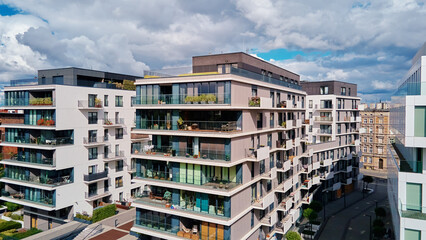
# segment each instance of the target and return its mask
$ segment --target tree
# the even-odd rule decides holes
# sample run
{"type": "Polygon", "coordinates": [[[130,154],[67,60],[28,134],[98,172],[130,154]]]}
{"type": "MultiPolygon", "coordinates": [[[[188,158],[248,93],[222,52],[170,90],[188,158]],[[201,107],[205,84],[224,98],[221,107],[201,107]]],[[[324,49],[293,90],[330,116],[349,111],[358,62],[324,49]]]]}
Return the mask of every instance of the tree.
{"type": "Polygon", "coordinates": [[[136,90],[136,86],[134,85],[134,81],[128,80],[123,80],[123,89],[126,90],[136,90]]]}
{"type": "Polygon", "coordinates": [[[285,236],[287,240],[302,240],[302,239],[299,233],[294,231],[289,231],[285,236]]]}
{"type": "Polygon", "coordinates": [[[315,211],[311,208],[308,208],[304,210],[303,215],[303,216],[309,220],[309,222],[316,220],[318,216],[317,212],[315,211]]]}
{"type": "Polygon", "coordinates": [[[377,207],[376,209],[375,207],[375,211],[376,217],[378,217],[385,218],[386,216],[386,210],[382,207],[377,207]]]}
{"type": "Polygon", "coordinates": [[[364,184],[366,184],[364,188],[365,189],[369,188],[368,187],[368,184],[372,183],[374,181],[373,177],[369,176],[364,176],[362,180],[363,180],[364,184]]]}
{"type": "Polygon", "coordinates": [[[310,208],[317,212],[320,212],[322,209],[323,208],[321,202],[317,201],[313,201],[309,204],[308,208],[310,208]]]}

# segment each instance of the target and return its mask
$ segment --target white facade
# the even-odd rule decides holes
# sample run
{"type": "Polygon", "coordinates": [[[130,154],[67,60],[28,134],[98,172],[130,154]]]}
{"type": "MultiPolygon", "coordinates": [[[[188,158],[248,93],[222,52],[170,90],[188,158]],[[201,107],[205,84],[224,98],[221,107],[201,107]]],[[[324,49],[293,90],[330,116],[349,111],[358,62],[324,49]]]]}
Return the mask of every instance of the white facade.
{"type": "MultiPolygon", "coordinates": [[[[1,196],[2,200],[18,203],[25,206],[48,211],[58,211],[64,208],[71,207],[72,211],[65,216],[57,217],[65,221],[77,213],[87,213],[91,215],[94,207],[98,206],[101,201],[109,202],[131,200],[131,190],[139,188],[141,184],[131,182],[131,175],[132,169],[130,155],[131,129],[134,124],[134,112],[131,107],[131,97],[135,95],[134,91],[114,89],[58,85],[35,85],[37,86],[6,87],[5,91],[10,93],[29,94],[29,99],[33,99],[43,94],[51,96],[52,105],[34,105],[30,101],[22,104],[10,103],[4,109],[23,109],[28,113],[33,110],[51,110],[55,122],[54,126],[43,126],[35,124],[33,120],[40,120],[39,112],[26,120],[26,124],[3,124],[7,131],[15,133],[6,135],[4,140],[0,145],[19,147],[22,152],[22,156],[4,160],[5,168],[19,167],[17,171],[30,171],[30,179],[42,179],[36,174],[42,170],[59,171],[65,169],[71,169],[72,173],[58,178],[60,182],[56,184],[42,183],[35,184],[25,180],[27,173],[18,177],[12,176],[1,179],[6,185],[6,191],[10,191],[11,196],[1,196]],[[31,200],[23,190],[23,186],[53,191],[53,205],[49,199],[47,206],[38,196],[31,200]],[[28,162],[28,156],[24,152],[30,149],[30,154],[43,150],[41,159],[53,152],[53,162],[45,164],[28,162]],[[61,145],[63,139],[47,137],[50,133],[57,134],[65,129],[73,133],[67,138],[68,144],[61,145]],[[97,98],[96,103],[89,104],[89,95],[92,95],[92,99],[97,98]],[[96,135],[89,136],[89,131],[96,131],[96,135]],[[18,140],[20,135],[24,136],[24,140],[18,140]],[[8,184],[13,184],[13,189],[9,188],[8,184]],[[48,129],[49,133],[41,132],[48,129]],[[29,136],[29,142],[25,142],[29,136]],[[15,178],[25,178],[20,180],[15,178]],[[109,152],[107,156],[105,151],[109,152]]],[[[35,190],[34,194],[42,194],[35,190]]],[[[26,218],[25,223],[31,223],[26,218]]]]}

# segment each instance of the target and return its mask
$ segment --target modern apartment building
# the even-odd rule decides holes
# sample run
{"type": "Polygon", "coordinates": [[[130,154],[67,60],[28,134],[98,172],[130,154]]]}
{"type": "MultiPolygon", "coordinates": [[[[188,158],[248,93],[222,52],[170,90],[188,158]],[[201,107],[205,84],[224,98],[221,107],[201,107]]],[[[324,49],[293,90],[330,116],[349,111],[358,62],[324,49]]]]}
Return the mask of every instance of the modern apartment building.
{"type": "MultiPolygon", "coordinates": [[[[358,169],[363,166],[359,162],[360,153],[359,128],[361,119],[359,113],[358,106],[361,100],[357,95],[357,85],[338,81],[320,81],[316,82],[301,82],[303,89],[307,94],[307,103],[306,114],[307,118],[308,150],[312,152],[312,166],[315,183],[321,182],[322,193],[328,196],[322,199],[326,201],[342,197],[342,194],[347,194],[351,192],[356,188],[362,177],[358,169]]],[[[308,165],[305,167],[312,167],[308,165]]]]}
{"type": "Polygon", "coordinates": [[[3,109],[19,109],[24,111],[24,119],[22,123],[3,122],[2,126],[5,130],[0,147],[18,147],[18,153],[1,162],[6,165],[5,177],[0,180],[6,185],[1,194],[1,200],[17,203],[24,206],[24,216],[25,228],[35,227],[44,230],[56,227],[70,220],[77,212],[90,214],[102,202],[110,203],[119,200],[123,201],[128,200],[141,188],[139,183],[131,184],[130,135],[134,122],[134,111],[131,107],[131,97],[135,95],[135,91],[117,89],[113,83],[123,83],[123,79],[134,80],[135,76],[126,75],[75,68],[65,68],[63,69],[42,70],[38,71],[38,85],[5,87],[5,101],[3,109]]]}
{"type": "Polygon", "coordinates": [[[193,57],[193,74],[136,80],[136,98],[133,105],[136,110],[136,126],[132,133],[152,135],[152,141],[146,144],[132,143],[132,159],[137,163],[133,181],[146,185],[144,192],[132,203],[136,208],[136,220],[131,232],[148,239],[272,239],[282,236],[297,222],[301,215],[301,205],[307,202],[311,188],[315,188],[313,174],[302,163],[308,164],[311,156],[306,147],[306,135],[304,123],[306,94],[301,88],[298,75],[244,53],[233,53],[193,57]]]}
{"type": "Polygon", "coordinates": [[[361,159],[365,169],[378,170],[387,170],[387,144],[389,144],[390,137],[389,120],[389,105],[386,103],[369,104],[360,105],[361,115],[361,126],[360,130],[361,148],[363,155],[361,159]]]}
{"type": "Polygon", "coordinates": [[[392,98],[390,117],[391,132],[395,135],[395,144],[389,145],[388,172],[388,187],[389,201],[391,206],[392,218],[396,239],[409,240],[426,239],[426,194],[426,171],[425,173],[426,146],[426,78],[422,71],[424,72],[426,63],[426,43],[420,49],[412,60],[412,66],[398,85],[398,90],[392,98]]]}

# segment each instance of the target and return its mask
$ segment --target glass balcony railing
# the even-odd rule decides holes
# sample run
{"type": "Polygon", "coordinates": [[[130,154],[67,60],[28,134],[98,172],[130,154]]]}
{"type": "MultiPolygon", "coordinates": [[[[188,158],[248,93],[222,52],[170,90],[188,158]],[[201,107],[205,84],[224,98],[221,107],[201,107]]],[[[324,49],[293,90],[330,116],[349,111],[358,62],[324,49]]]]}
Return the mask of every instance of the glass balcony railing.
{"type": "Polygon", "coordinates": [[[138,96],[132,99],[132,106],[143,105],[151,105],[174,104],[195,104],[193,105],[202,104],[230,104],[230,94],[208,93],[204,94],[197,95],[179,94],[163,94],[142,96],[138,96]]]}
{"type": "Polygon", "coordinates": [[[415,205],[403,204],[399,198],[399,208],[401,216],[402,217],[411,218],[415,219],[426,220],[426,207],[419,205],[415,205]]]}
{"type": "Polygon", "coordinates": [[[74,142],[72,137],[55,137],[51,138],[39,137],[27,137],[19,136],[9,137],[5,137],[5,135],[2,136],[2,141],[6,142],[15,143],[33,144],[36,145],[56,145],[54,146],[60,145],[64,145],[73,144],[74,142]]]}
{"type": "Polygon", "coordinates": [[[175,149],[171,146],[165,146],[159,147],[151,145],[140,145],[140,147],[136,147],[134,146],[132,150],[132,154],[153,155],[157,155],[167,157],[180,157],[193,158],[198,159],[199,158],[211,160],[221,160],[230,161],[230,153],[225,152],[227,151],[212,149],[200,149],[196,154],[193,148],[175,149]]]}
{"type": "Polygon", "coordinates": [[[104,178],[106,178],[108,176],[108,172],[106,169],[105,171],[96,173],[88,174],[84,174],[84,181],[88,182],[98,180],[104,178]]]}
{"type": "Polygon", "coordinates": [[[296,84],[273,78],[266,75],[264,75],[252,72],[243,69],[237,68],[232,68],[231,66],[231,72],[229,73],[257,80],[264,82],[275,84],[281,86],[287,87],[299,90],[303,89],[302,88],[301,86],[296,84]]]}
{"type": "Polygon", "coordinates": [[[136,129],[142,129],[165,130],[170,130],[193,131],[197,131],[228,132],[241,131],[241,124],[236,121],[199,121],[193,120],[195,121],[187,120],[183,121],[180,125],[173,127],[171,120],[142,120],[139,126],[136,127],[136,129]]]}
{"type": "Polygon", "coordinates": [[[112,125],[123,125],[124,123],[124,118],[112,118],[110,119],[104,119],[103,121],[103,125],[107,126],[112,125]]]}
{"type": "Polygon", "coordinates": [[[66,175],[52,178],[46,177],[48,178],[43,178],[39,176],[30,176],[19,174],[11,173],[7,171],[5,173],[5,178],[8,178],[14,180],[23,181],[36,184],[44,185],[48,185],[53,186],[51,185],[57,186],[66,184],[71,183],[73,182],[71,177],[70,175],[66,175]]]}
{"type": "Polygon", "coordinates": [[[212,177],[196,176],[192,179],[188,179],[187,177],[182,177],[178,174],[173,175],[171,170],[169,171],[162,171],[150,170],[148,169],[142,172],[137,172],[133,173],[133,177],[149,179],[156,180],[166,181],[184,184],[188,184],[201,186],[206,187],[212,189],[222,189],[226,190],[231,189],[241,184],[238,183],[227,180],[221,179],[217,177],[212,177]]]}
{"type": "Polygon", "coordinates": [[[27,163],[34,164],[40,164],[44,165],[55,166],[56,164],[56,159],[54,158],[41,158],[31,157],[27,158],[24,156],[11,156],[10,158],[6,158],[3,160],[11,161],[15,161],[27,163]]]}
{"type": "Polygon", "coordinates": [[[7,191],[3,189],[1,192],[2,197],[18,200],[31,203],[34,203],[50,207],[54,207],[55,205],[55,199],[53,196],[55,193],[55,191],[51,191],[43,190],[27,187],[20,187],[20,190],[18,191],[13,190],[7,191]]]}
{"type": "Polygon", "coordinates": [[[3,100],[3,105],[6,106],[25,106],[44,107],[55,106],[55,102],[53,101],[51,97],[46,97],[44,98],[7,98],[3,100]]]}

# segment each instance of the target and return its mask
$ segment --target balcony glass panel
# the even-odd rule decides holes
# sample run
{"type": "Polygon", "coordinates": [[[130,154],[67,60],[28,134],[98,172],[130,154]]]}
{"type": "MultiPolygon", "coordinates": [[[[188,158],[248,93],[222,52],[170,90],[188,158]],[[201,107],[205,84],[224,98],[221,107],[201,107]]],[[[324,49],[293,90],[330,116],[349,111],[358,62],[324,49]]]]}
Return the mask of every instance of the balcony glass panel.
{"type": "Polygon", "coordinates": [[[43,190],[35,188],[21,186],[13,184],[6,184],[5,190],[3,188],[1,192],[2,197],[4,197],[18,200],[43,205],[51,207],[54,207],[56,202],[55,195],[55,190],[51,191],[43,190]]]}
{"type": "Polygon", "coordinates": [[[61,185],[71,183],[73,182],[73,170],[72,168],[56,171],[51,171],[36,169],[22,167],[12,166],[7,166],[5,169],[5,178],[16,180],[23,181],[36,184],[51,185],[61,185]]]}
{"type": "Polygon", "coordinates": [[[13,128],[7,128],[2,140],[6,142],[17,143],[31,144],[40,145],[62,145],[73,144],[73,131],[71,130],[58,131],[44,130],[21,129],[13,128]]]}

